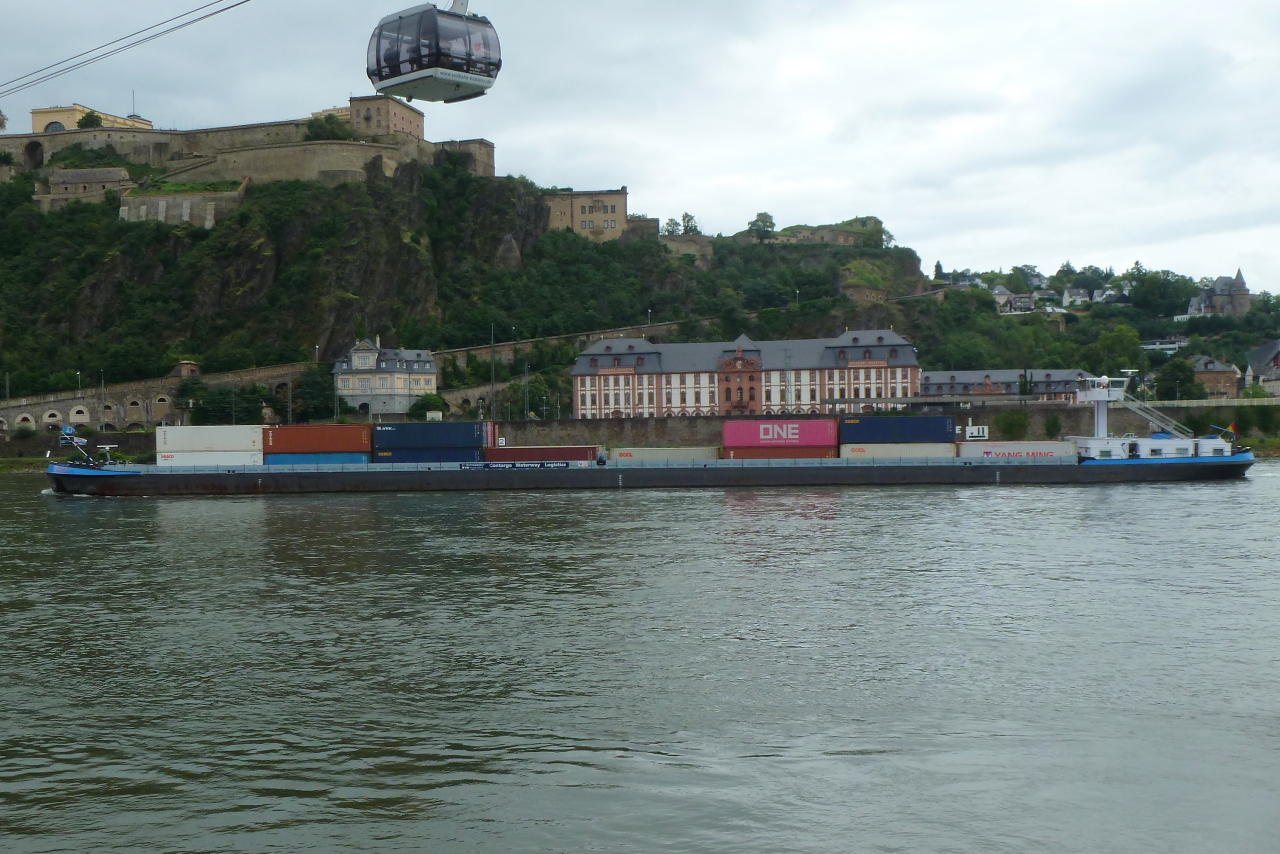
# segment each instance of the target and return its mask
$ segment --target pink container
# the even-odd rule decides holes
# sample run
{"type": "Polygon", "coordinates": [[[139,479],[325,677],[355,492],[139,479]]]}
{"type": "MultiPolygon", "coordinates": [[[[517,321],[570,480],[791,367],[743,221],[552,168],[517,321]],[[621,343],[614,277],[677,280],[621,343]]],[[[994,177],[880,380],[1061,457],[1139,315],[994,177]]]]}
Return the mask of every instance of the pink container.
{"type": "Polygon", "coordinates": [[[835,420],[731,419],[723,423],[723,447],[730,448],[821,447],[835,447],[837,443],[837,424],[835,420]]]}

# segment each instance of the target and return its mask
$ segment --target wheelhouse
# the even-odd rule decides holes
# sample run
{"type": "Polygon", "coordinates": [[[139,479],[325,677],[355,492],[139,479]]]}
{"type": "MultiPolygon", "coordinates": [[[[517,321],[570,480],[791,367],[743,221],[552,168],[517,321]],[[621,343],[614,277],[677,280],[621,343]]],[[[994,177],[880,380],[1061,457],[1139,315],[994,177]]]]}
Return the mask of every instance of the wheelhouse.
{"type": "Polygon", "coordinates": [[[433,4],[411,8],[383,19],[369,41],[367,73],[377,92],[407,98],[452,103],[482,96],[492,87],[501,68],[501,52],[496,30],[486,18],[438,10],[433,4]]]}

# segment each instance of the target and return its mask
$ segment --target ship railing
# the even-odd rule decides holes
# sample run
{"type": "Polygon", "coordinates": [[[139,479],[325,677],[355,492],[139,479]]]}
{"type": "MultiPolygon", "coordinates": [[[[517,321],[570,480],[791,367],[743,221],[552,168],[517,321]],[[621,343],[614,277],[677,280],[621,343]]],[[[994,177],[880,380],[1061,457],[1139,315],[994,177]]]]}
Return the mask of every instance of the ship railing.
{"type": "Polygon", "coordinates": [[[1124,407],[1136,413],[1161,429],[1182,439],[1189,439],[1194,438],[1194,433],[1179,422],[1131,395],[1126,394],[1121,402],[1124,407]]]}
{"type": "MultiPolygon", "coordinates": [[[[525,469],[521,471],[588,471],[601,468],[614,469],[733,468],[772,468],[973,467],[1017,466],[1021,467],[1078,466],[1077,458],[1018,459],[887,457],[854,459],[848,458],[811,459],[687,460],[610,461],[604,467],[593,463],[582,466],[571,464],[569,468],[525,469]]],[[[200,466],[190,467],[170,466],[112,465],[109,470],[144,474],[217,474],[318,473],[438,472],[483,471],[472,464],[444,463],[391,464],[355,464],[271,466],[200,466]]],[[[512,469],[494,469],[493,471],[512,471],[512,469]]]]}

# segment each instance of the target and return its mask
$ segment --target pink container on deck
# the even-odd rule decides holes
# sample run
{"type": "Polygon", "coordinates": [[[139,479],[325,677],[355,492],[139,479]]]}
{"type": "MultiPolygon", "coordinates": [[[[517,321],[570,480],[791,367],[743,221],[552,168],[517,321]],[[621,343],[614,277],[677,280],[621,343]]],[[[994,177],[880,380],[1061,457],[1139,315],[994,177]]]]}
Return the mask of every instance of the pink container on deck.
{"type": "Polygon", "coordinates": [[[724,448],[835,447],[837,443],[837,425],[836,420],[731,419],[723,423],[723,444],[724,448]]]}

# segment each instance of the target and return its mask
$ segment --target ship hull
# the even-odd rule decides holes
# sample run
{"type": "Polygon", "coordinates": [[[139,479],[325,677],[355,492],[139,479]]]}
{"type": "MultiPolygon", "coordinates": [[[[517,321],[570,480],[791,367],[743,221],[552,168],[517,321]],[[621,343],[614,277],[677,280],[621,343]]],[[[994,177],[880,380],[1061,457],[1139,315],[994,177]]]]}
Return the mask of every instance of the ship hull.
{"type": "Polygon", "coordinates": [[[257,468],[223,471],[106,471],[51,464],[47,472],[53,491],[59,494],[109,497],[128,496],[231,495],[464,491],[505,491],[769,487],[897,486],[918,485],[1070,485],[1234,480],[1244,477],[1254,461],[1251,453],[1218,459],[1127,463],[1041,464],[843,464],[835,459],[821,464],[750,465],[716,462],[669,465],[606,466],[546,463],[546,467],[489,465],[461,466],[374,466],[308,470],[257,468]]]}

